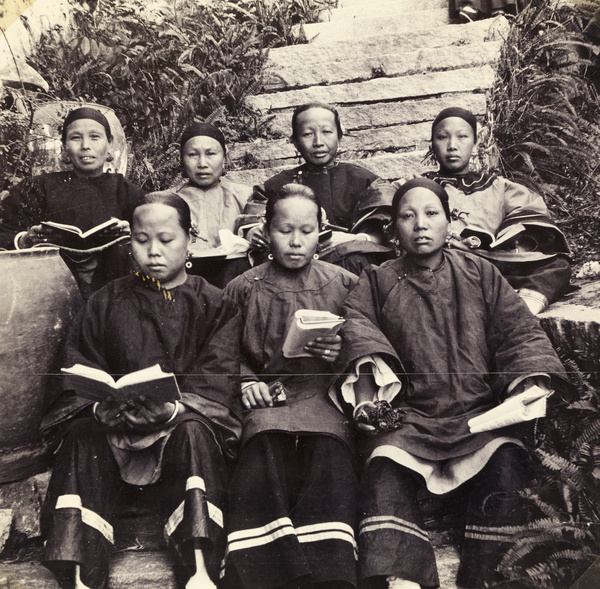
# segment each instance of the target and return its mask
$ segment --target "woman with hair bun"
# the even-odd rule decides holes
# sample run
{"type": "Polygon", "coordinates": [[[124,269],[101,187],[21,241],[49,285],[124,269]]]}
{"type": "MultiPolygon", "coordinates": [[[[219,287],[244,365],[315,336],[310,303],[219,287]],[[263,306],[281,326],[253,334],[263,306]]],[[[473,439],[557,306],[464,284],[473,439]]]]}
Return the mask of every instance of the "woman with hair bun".
{"type": "Polygon", "coordinates": [[[48,393],[48,410],[41,427],[49,439],[61,439],[43,513],[43,527],[46,538],[44,564],[54,572],[65,588],[108,589],[108,555],[114,539],[113,526],[118,497],[132,487],[151,487],[160,493],[159,508],[165,519],[165,536],[177,559],[186,589],[215,589],[225,548],[224,519],[227,463],[235,457],[240,430],[239,371],[239,313],[233,303],[201,277],[187,275],[185,268],[191,226],[190,209],[179,195],[164,192],[148,194],[139,201],[132,216],[132,249],[137,273],[114,281],[92,294],[70,331],[60,358],[63,369],[78,364],[101,370],[116,378],[158,364],[163,371],[175,374],[180,392],[180,399],[164,398],[164,389],[123,402],[108,394],[95,404],[68,373],[62,376],[48,393]]]}

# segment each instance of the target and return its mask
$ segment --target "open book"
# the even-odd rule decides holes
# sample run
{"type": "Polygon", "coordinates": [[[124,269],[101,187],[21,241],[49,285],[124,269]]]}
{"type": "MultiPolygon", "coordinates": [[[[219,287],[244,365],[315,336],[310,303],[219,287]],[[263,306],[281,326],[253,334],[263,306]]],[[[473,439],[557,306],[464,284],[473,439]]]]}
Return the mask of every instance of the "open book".
{"type": "Polygon", "coordinates": [[[304,350],[304,346],[310,341],[318,337],[336,335],[345,319],[327,311],[319,311],[307,309],[299,309],[295,313],[282,348],[284,356],[288,358],[305,357],[309,357],[312,355],[304,350]]]}
{"type": "Polygon", "coordinates": [[[115,235],[105,236],[99,234],[105,229],[115,227],[120,221],[116,218],[112,218],[86,231],[82,231],[79,227],[71,225],[48,221],[41,222],[41,226],[51,229],[53,233],[49,240],[56,245],[60,246],[64,246],[76,249],[87,249],[92,247],[96,247],[115,240],[115,235]]]}
{"type": "Polygon", "coordinates": [[[80,364],[76,364],[69,368],[62,368],[62,372],[66,374],[66,388],[74,390],[77,394],[91,400],[100,402],[109,395],[113,395],[119,402],[138,399],[142,394],[146,398],[161,403],[171,402],[181,398],[179,388],[174,374],[164,372],[159,364],[127,374],[115,381],[111,375],[100,369],[90,367],[80,364]]]}
{"type": "Polygon", "coordinates": [[[537,386],[533,386],[521,393],[512,397],[510,397],[501,404],[483,414],[469,420],[468,423],[471,433],[477,433],[497,429],[511,425],[535,419],[546,415],[547,399],[554,391],[547,391],[537,386]]]}
{"type": "Polygon", "coordinates": [[[484,249],[496,249],[505,244],[510,240],[521,233],[525,232],[526,228],[522,223],[518,223],[509,226],[502,230],[495,236],[490,232],[475,226],[468,226],[463,229],[460,234],[461,238],[465,238],[469,237],[479,239],[479,244],[475,246],[484,249]]]}

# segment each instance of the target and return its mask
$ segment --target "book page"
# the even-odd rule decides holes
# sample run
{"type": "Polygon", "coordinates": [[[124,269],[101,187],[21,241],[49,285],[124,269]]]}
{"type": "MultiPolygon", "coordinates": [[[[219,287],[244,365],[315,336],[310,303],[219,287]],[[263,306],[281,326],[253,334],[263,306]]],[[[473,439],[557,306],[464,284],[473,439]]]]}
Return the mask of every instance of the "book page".
{"type": "Polygon", "coordinates": [[[114,388],[116,384],[111,375],[100,369],[90,367],[80,364],[76,364],[69,368],[62,368],[61,371],[68,374],[71,374],[85,377],[95,381],[104,383],[114,388]]]}
{"type": "Polygon", "coordinates": [[[173,376],[172,373],[167,373],[163,371],[159,364],[152,365],[154,366],[143,369],[134,372],[123,376],[116,381],[115,388],[119,389],[130,385],[147,382],[173,376]]]}

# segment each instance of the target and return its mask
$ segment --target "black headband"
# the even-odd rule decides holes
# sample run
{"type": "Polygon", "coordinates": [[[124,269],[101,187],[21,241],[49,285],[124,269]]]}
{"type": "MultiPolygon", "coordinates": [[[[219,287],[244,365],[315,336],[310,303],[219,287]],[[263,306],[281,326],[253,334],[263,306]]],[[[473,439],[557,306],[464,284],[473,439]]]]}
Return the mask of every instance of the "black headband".
{"type": "Polygon", "coordinates": [[[224,154],[226,154],[226,142],[223,133],[214,125],[207,123],[194,123],[185,129],[182,135],[180,143],[181,153],[182,157],[184,147],[187,142],[194,137],[199,136],[206,136],[215,139],[222,146],[224,154]]]}
{"type": "Polygon", "coordinates": [[[423,177],[419,177],[407,181],[398,189],[394,195],[392,205],[392,211],[393,223],[395,224],[397,217],[397,211],[402,197],[411,189],[419,187],[425,188],[436,194],[441,202],[445,214],[448,221],[450,221],[450,212],[448,195],[443,187],[434,181],[423,177]]]}
{"type": "Polygon", "coordinates": [[[66,141],[67,130],[70,124],[77,120],[84,119],[90,119],[95,121],[102,125],[105,129],[108,140],[112,140],[112,135],[109,123],[106,117],[97,109],[89,107],[83,107],[70,111],[67,115],[63,123],[61,134],[63,145],[66,141]]]}
{"type": "Polygon", "coordinates": [[[435,130],[435,127],[444,119],[452,117],[459,117],[466,121],[473,129],[475,141],[477,138],[477,118],[469,111],[460,107],[448,107],[450,108],[443,109],[437,116],[433,122],[432,127],[432,137],[435,130]]]}

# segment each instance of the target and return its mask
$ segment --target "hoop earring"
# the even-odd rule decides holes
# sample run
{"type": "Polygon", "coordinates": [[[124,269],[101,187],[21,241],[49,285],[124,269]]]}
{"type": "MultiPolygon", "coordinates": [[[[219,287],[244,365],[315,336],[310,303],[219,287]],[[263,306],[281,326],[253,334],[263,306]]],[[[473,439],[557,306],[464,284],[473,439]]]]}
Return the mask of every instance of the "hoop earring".
{"type": "Polygon", "coordinates": [[[319,255],[320,254],[316,253],[313,255],[313,259],[315,260],[318,260],[319,259],[319,255]]]}
{"type": "Polygon", "coordinates": [[[185,267],[186,269],[190,269],[194,266],[193,265],[191,261],[193,255],[191,251],[188,250],[186,254],[186,260],[185,267]]]}
{"type": "Polygon", "coordinates": [[[272,261],[274,258],[272,254],[273,253],[269,253],[267,257],[268,257],[268,259],[272,261]]]}
{"type": "Polygon", "coordinates": [[[109,162],[113,162],[115,158],[114,158],[113,154],[109,153],[108,154],[106,158],[106,161],[109,162]]]}

